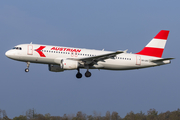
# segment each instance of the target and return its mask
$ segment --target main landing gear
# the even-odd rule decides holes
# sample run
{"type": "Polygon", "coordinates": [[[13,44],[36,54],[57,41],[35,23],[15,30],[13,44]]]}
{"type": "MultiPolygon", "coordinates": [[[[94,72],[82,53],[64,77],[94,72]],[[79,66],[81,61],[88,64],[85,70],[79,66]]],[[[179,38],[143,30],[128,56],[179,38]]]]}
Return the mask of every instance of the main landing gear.
{"type": "Polygon", "coordinates": [[[91,72],[90,72],[87,70],[85,74],[86,77],[90,77],[91,76],[91,72]]]}
{"type": "Polygon", "coordinates": [[[27,69],[26,67],[25,72],[29,72],[29,70],[30,62],[27,62],[27,69]]]}
{"type": "Polygon", "coordinates": [[[82,74],[80,72],[79,67],[78,70],[77,68],[78,72],[76,75],[77,78],[82,78],[82,74]]]}
{"type": "MultiPolygon", "coordinates": [[[[82,74],[80,72],[79,68],[76,70],[78,70],[78,74],[77,72],[76,76],[78,79],[82,78],[82,74]]],[[[89,72],[88,68],[85,74],[86,77],[91,77],[91,72],[89,72]]]]}

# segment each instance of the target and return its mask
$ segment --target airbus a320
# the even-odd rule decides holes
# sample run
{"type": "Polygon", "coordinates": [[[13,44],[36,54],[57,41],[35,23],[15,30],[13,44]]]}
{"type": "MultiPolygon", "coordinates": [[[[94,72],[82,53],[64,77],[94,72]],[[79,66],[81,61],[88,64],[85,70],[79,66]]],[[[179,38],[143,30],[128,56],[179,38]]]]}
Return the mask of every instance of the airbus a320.
{"type": "Polygon", "coordinates": [[[70,47],[54,46],[47,45],[31,44],[33,43],[27,44],[21,44],[16,46],[12,49],[7,51],[5,54],[8,58],[19,61],[25,62],[27,63],[27,67],[24,72],[29,72],[29,69],[30,63],[36,63],[47,64],[49,69],[49,71],[56,72],[62,72],[66,70],[77,70],[76,78],[81,78],[82,74],[80,73],[80,69],[88,69],[85,73],[86,78],[91,76],[91,72],[89,72],[89,69],[94,69],[117,70],[125,70],[138,69],[157,66],[162,65],[169,64],[173,58],[162,58],[163,51],[165,47],[169,32],[168,30],[162,30],[139,52],[134,54],[130,53],[127,53],[127,50],[122,51],[118,51],[112,52],[113,51],[95,50],[90,49],[74,48],[70,47]]]}

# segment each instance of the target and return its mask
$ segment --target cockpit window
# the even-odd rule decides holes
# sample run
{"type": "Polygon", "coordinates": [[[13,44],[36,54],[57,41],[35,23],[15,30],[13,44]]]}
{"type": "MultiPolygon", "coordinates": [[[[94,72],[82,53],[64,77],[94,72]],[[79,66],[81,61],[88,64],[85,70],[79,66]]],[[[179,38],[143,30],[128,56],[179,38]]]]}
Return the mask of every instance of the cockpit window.
{"type": "Polygon", "coordinates": [[[21,50],[23,49],[20,47],[15,47],[12,49],[21,50]]]}

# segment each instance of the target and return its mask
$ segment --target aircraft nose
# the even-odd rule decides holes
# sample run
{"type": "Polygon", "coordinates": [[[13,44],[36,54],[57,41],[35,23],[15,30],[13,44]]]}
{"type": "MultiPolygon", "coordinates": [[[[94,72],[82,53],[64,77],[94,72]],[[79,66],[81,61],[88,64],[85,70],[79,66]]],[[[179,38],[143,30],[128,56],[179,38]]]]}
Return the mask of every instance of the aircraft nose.
{"type": "Polygon", "coordinates": [[[12,54],[12,52],[10,51],[8,51],[4,54],[8,57],[10,57],[12,54]]]}
{"type": "Polygon", "coordinates": [[[8,50],[5,54],[8,58],[9,55],[9,52],[8,50]]]}

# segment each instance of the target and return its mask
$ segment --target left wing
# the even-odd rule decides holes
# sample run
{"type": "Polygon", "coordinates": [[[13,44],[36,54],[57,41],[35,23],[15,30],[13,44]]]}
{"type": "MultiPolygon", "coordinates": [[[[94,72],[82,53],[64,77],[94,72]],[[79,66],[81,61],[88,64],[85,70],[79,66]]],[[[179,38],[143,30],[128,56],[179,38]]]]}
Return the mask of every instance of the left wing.
{"type": "Polygon", "coordinates": [[[114,59],[114,57],[118,54],[125,53],[127,50],[123,51],[118,51],[111,53],[99,55],[90,57],[80,58],[69,58],[67,59],[78,61],[82,61],[84,64],[93,65],[99,61],[103,61],[110,58],[114,59]]]}

